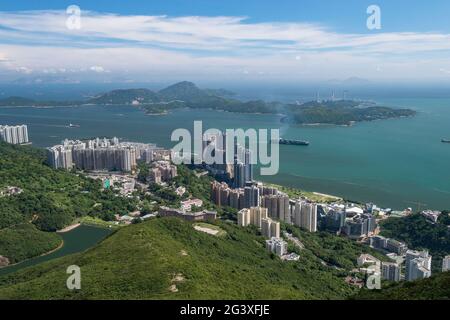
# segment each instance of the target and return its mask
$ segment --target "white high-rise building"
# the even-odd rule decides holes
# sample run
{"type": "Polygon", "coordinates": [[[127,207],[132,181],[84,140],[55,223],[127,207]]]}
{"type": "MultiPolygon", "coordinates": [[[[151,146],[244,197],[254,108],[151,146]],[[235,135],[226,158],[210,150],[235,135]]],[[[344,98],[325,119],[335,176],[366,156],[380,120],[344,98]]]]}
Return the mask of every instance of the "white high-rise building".
{"type": "Polygon", "coordinates": [[[250,223],[258,227],[259,228],[261,228],[262,224],[262,219],[264,219],[268,217],[268,212],[267,208],[257,207],[253,207],[251,208],[250,209],[250,223]]]}
{"type": "Polygon", "coordinates": [[[261,232],[264,237],[269,239],[273,237],[278,238],[280,237],[280,223],[269,218],[263,218],[261,222],[261,232]]]}
{"type": "Polygon", "coordinates": [[[238,220],[238,225],[244,227],[250,225],[254,225],[259,228],[261,229],[262,227],[262,220],[267,218],[267,208],[257,207],[253,207],[249,209],[245,208],[239,211],[237,216],[238,220]]]}
{"type": "Polygon", "coordinates": [[[295,225],[304,229],[310,232],[317,232],[317,205],[313,203],[309,203],[305,201],[297,201],[294,208],[293,213],[293,221],[295,225]]]}
{"type": "Polygon", "coordinates": [[[95,171],[99,170],[118,171],[123,171],[128,172],[134,170],[137,165],[137,160],[143,159],[144,155],[149,153],[155,150],[155,145],[129,142],[119,142],[118,138],[106,139],[95,138],[97,139],[87,141],[71,140],[64,140],[61,145],[57,145],[47,149],[48,159],[49,164],[54,168],[59,168],[70,169],[74,167],[79,169],[95,171]]]}
{"type": "Polygon", "coordinates": [[[432,257],[429,255],[428,251],[421,251],[409,250],[406,252],[405,269],[405,281],[413,281],[419,279],[427,278],[431,276],[431,261],[432,257]]]}
{"type": "Polygon", "coordinates": [[[237,222],[238,226],[243,227],[245,227],[249,225],[250,223],[250,209],[244,208],[237,213],[237,222]]]}
{"type": "Polygon", "coordinates": [[[7,126],[0,126],[0,140],[4,141],[11,144],[21,144],[28,143],[29,141],[28,134],[28,130],[26,125],[11,126],[5,125],[7,126]]]}

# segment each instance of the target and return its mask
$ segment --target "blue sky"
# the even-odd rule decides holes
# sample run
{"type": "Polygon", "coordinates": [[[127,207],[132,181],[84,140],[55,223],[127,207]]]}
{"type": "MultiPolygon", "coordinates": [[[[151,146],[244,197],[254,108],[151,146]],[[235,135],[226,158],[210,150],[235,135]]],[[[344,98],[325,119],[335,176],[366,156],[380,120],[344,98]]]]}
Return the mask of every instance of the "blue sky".
{"type": "Polygon", "coordinates": [[[172,79],[188,78],[192,80],[213,77],[231,81],[239,80],[298,81],[340,79],[356,77],[377,81],[450,81],[450,19],[450,1],[436,0],[431,5],[424,1],[387,0],[379,1],[353,0],[340,1],[294,0],[281,1],[233,0],[222,1],[210,0],[187,1],[183,0],[162,1],[80,0],[76,1],[54,0],[28,1],[17,0],[0,2],[0,81],[21,77],[47,81],[125,81],[153,80],[157,78],[172,79]],[[77,5],[82,9],[81,30],[67,30],[64,26],[67,5],[77,5]],[[374,4],[380,6],[382,29],[370,31],[366,25],[368,6],[374,4]]]}
{"type": "Polygon", "coordinates": [[[225,15],[230,16],[248,16],[250,22],[274,21],[299,21],[324,23],[339,30],[349,32],[367,32],[365,25],[365,17],[361,15],[369,5],[376,4],[382,7],[385,28],[390,31],[450,31],[450,2],[446,0],[421,1],[407,0],[347,0],[343,1],[321,0],[282,0],[278,1],[256,0],[229,0],[225,1],[211,0],[97,0],[42,0],[38,1],[24,0],[17,0],[13,1],[1,1],[0,6],[0,11],[63,9],[70,5],[75,4],[86,10],[109,12],[130,15],[136,14],[182,16],[194,15],[209,16],[225,15]]]}

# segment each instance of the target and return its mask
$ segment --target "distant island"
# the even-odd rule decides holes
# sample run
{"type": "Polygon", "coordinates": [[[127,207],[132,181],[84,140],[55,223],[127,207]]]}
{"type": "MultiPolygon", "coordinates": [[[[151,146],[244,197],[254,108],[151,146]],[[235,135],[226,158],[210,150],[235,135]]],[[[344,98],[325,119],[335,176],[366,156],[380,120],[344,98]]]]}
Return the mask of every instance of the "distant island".
{"type": "Polygon", "coordinates": [[[123,89],[113,90],[83,101],[38,101],[21,97],[11,97],[0,100],[0,106],[20,106],[43,107],[90,105],[128,105],[138,107],[148,114],[153,115],[163,115],[180,108],[207,109],[238,113],[265,114],[276,114],[281,115],[281,122],[304,125],[320,124],[349,125],[355,122],[414,116],[416,112],[409,109],[397,109],[383,106],[367,105],[359,101],[347,100],[312,101],[301,104],[285,104],[278,102],[268,102],[260,100],[242,101],[234,98],[234,93],[223,89],[200,89],[193,82],[184,81],[175,84],[156,92],[145,88],[137,89],[123,89]]]}
{"type": "Polygon", "coordinates": [[[397,109],[383,106],[371,105],[368,106],[358,101],[350,100],[329,100],[327,101],[313,101],[298,105],[290,105],[286,107],[286,116],[281,120],[284,122],[299,124],[322,124],[345,125],[350,125],[356,122],[367,121],[414,116],[416,112],[410,109],[397,109]]]}

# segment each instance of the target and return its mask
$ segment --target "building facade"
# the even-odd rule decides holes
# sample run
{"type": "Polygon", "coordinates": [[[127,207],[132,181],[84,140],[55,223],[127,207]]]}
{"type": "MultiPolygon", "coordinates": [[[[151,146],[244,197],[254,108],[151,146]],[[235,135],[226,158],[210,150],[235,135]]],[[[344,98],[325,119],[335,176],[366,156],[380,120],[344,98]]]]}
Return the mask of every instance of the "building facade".
{"type": "Polygon", "coordinates": [[[28,129],[27,125],[22,125],[12,126],[6,125],[4,126],[0,125],[0,140],[1,140],[7,143],[14,144],[24,144],[29,142],[28,133],[28,129]]]}

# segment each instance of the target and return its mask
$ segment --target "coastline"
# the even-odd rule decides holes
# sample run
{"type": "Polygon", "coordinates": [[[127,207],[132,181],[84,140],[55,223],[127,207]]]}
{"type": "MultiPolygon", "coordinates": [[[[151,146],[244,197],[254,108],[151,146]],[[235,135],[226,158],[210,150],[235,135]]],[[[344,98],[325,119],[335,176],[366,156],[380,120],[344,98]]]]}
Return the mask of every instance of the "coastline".
{"type": "Polygon", "coordinates": [[[77,223],[70,225],[62,229],[56,231],[56,233],[65,233],[70,231],[80,226],[82,224],[80,223],[77,223]]]}
{"type": "Polygon", "coordinates": [[[46,256],[51,254],[63,248],[64,244],[64,240],[62,239],[61,238],[61,243],[55,248],[49,251],[36,256],[30,257],[21,261],[1,267],[0,266],[0,270],[7,269],[7,268],[19,265],[27,261],[40,257],[46,256]]]}

